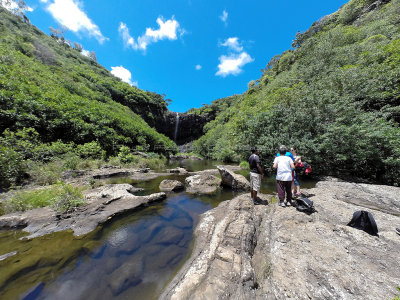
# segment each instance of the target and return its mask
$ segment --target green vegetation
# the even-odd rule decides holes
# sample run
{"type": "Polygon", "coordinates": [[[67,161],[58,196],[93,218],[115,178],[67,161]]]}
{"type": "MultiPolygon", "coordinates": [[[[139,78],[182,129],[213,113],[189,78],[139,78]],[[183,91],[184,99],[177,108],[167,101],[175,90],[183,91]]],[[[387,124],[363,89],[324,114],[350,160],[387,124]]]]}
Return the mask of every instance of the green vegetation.
{"type": "Polygon", "coordinates": [[[240,168],[248,170],[250,169],[249,162],[247,161],[241,161],[239,165],[240,167],[240,168]]]}
{"type": "MultiPolygon", "coordinates": [[[[399,293],[399,295],[398,295],[394,298],[391,300],[400,300],[400,295],[399,293]]],[[[400,289],[400,287],[396,287],[397,291],[400,293],[400,289]]]]}
{"type": "Polygon", "coordinates": [[[217,118],[205,126],[206,134],[194,143],[195,150],[203,156],[226,161],[239,161],[247,159],[251,145],[258,146],[264,164],[269,168],[280,144],[295,145],[304,159],[312,164],[314,173],[358,177],[395,185],[400,185],[400,75],[400,0],[394,0],[371,11],[364,10],[372,1],[364,0],[353,0],[343,6],[341,10],[314,23],[310,29],[304,33],[298,33],[291,49],[271,59],[260,79],[250,82],[248,91],[218,114],[217,118]]]}
{"type": "Polygon", "coordinates": [[[31,209],[48,206],[50,206],[60,212],[69,212],[73,210],[84,203],[85,201],[80,189],[64,183],[58,181],[58,183],[50,187],[32,191],[25,191],[17,192],[9,201],[5,202],[4,207],[5,212],[8,213],[15,211],[25,211],[31,209]]]}
{"type": "Polygon", "coordinates": [[[117,155],[121,146],[142,151],[152,151],[166,155],[177,150],[175,143],[152,128],[161,122],[167,112],[167,101],[163,95],[141,90],[121,81],[100,65],[96,61],[81,54],[81,47],[71,48],[68,42],[55,36],[49,37],[20,18],[0,8],[0,188],[21,183],[26,175],[27,166],[36,163],[52,163],[57,159],[61,159],[67,164],[66,168],[76,169],[83,160],[103,160],[107,157],[117,155]]]}
{"type": "Polygon", "coordinates": [[[233,95],[235,96],[231,96],[219,99],[214,100],[210,105],[202,104],[204,105],[200,108],[193,108],[187,111],[186,113],[190,114],[194,114],[203,116],[207,116],[209,120],[214,120],[219,114],[240,101],[243,97],[242,95],[233,95]]]}

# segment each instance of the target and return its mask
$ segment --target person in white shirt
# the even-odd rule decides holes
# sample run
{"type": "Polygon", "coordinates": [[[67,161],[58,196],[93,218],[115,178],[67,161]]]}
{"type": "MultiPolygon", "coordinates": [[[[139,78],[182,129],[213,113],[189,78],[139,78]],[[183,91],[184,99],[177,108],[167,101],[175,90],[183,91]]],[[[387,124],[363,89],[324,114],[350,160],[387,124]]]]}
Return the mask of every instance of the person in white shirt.
{"type": "Polygon", "coordinates": [[[279,205],[283,207],[292,205],[292,193],[291,189],[292,181],[292,171],[294,168],[293,160],[289,157],[285,155],[287,151],[286,146],[282,145],[279,148],[279,152],[280,156],[278,156],[274,159],[273,168],[277,169],[277,175],[276,175],[278,195],[279,201],[279,205]],[[286,195],[286,203],[285,200],[285,193],[286,195]]]}

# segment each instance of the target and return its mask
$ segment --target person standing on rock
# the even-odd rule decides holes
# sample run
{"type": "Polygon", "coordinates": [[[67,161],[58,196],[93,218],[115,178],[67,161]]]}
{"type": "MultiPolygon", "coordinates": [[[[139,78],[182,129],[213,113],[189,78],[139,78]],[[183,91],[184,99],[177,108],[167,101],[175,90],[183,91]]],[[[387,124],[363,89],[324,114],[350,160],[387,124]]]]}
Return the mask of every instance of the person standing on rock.
{"type": "MultiPolygon", "coordinates": [[[[294,171],[292,173],[293,178],[292,183],[292,196],[293,194],[296,198],[297,197],[301,196],[300,189],[299,176],[298,172],[294,171]]],[[[302,163],[301,162],[301,156],[297,155],[297,148],[293,146],[292,148],[291,146],[290,152],[293,156],[294,160],[294,165],[302,163]]]]}
{"type": "Polygon", "coordinates": [[[264,176],[260,163],[260,160],[258,155],[259,153],[257,148],[253,146],[251,150],[252,154],[249,158],[250,176],[250,181],[251,197],[254,203],[255,202],[257,201],[257,193],[259,192],[261,184],[261,180],[265,177],[264,176]]]}
{"type": "Polygon", "coordinates": [[[273,168],[277,169],[277,175],[276,175],[278,195],[279,199],[279,206],[283,207],[292,205],[292,189],[291,191],[292,183],[292,171],[295,167],[293,161],[289,156],[285,156],[287,150],[286,146],[282,145],[279,148],[279,152],[280,156],[275,157],[273,165],[273,168]],[[285,200],[285,193],[286,195],[286,203],[285,200]]]}

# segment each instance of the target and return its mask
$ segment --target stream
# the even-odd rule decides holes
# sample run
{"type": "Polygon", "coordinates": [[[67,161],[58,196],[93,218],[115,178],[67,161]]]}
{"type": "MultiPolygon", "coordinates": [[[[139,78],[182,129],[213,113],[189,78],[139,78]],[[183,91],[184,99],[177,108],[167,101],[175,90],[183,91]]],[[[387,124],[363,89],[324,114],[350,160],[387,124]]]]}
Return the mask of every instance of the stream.
{"type": "MultiPolygon", "coordinates": [[[[235,197],[236,193],[228,189],[223,189],[213,195],[192,195],[182,192],[168,194],[167,199],[133,213],[118,217],[82,237],[74,237],[71,231],[60,232],[29,240],[20,238],[28,234],[21,231],[0,231],[0,299],[157,299],[163,288],[172,278],[190,255],[193,244],[193,231],[199,219],[199,215],[216,206],[221,202],[235,197]],[[2,255],[12,253],[12,256],[2,259],[2,255]]],[[[175,179],[183,182],[188,175],[173,175],[140,182],[127,178],[110,179],[106,183],[130,183],[137,187],[145,188],[142,194],[159,193],[159,184],[164,179],[175,179]]],[[[188,161],[172,162],[167,168],[181,166],[190,171],[197,171],[213,168],[222,162],[210,161],[188,161]]],[[[263,179],[261,193],[274,193],[276,190],[274,176],[263,179]]],[[[302,187],[312,187],[315,183],[302,181],[302,187]]],[[[248,178],[248,172],[240,172],[244,175],[248,178]]]]}

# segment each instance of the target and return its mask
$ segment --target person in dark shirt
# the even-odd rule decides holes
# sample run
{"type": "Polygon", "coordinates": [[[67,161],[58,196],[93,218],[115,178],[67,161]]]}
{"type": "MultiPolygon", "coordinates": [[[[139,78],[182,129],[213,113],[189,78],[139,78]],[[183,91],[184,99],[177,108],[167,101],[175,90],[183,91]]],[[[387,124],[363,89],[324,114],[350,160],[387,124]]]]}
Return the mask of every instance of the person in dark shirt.
{"type": "Polygon", "coordinates": [[[260,163],[260,160],[258,154],[259,153],[257,148],[253,146],[251,150],[253,152],[249,158],[250,176],[250,181],[251,197],[254,203],[255,202],[257,201],[257,193],[259,192],[261,184],[261,180],[265,177],[264,176],[260,163]]]}

